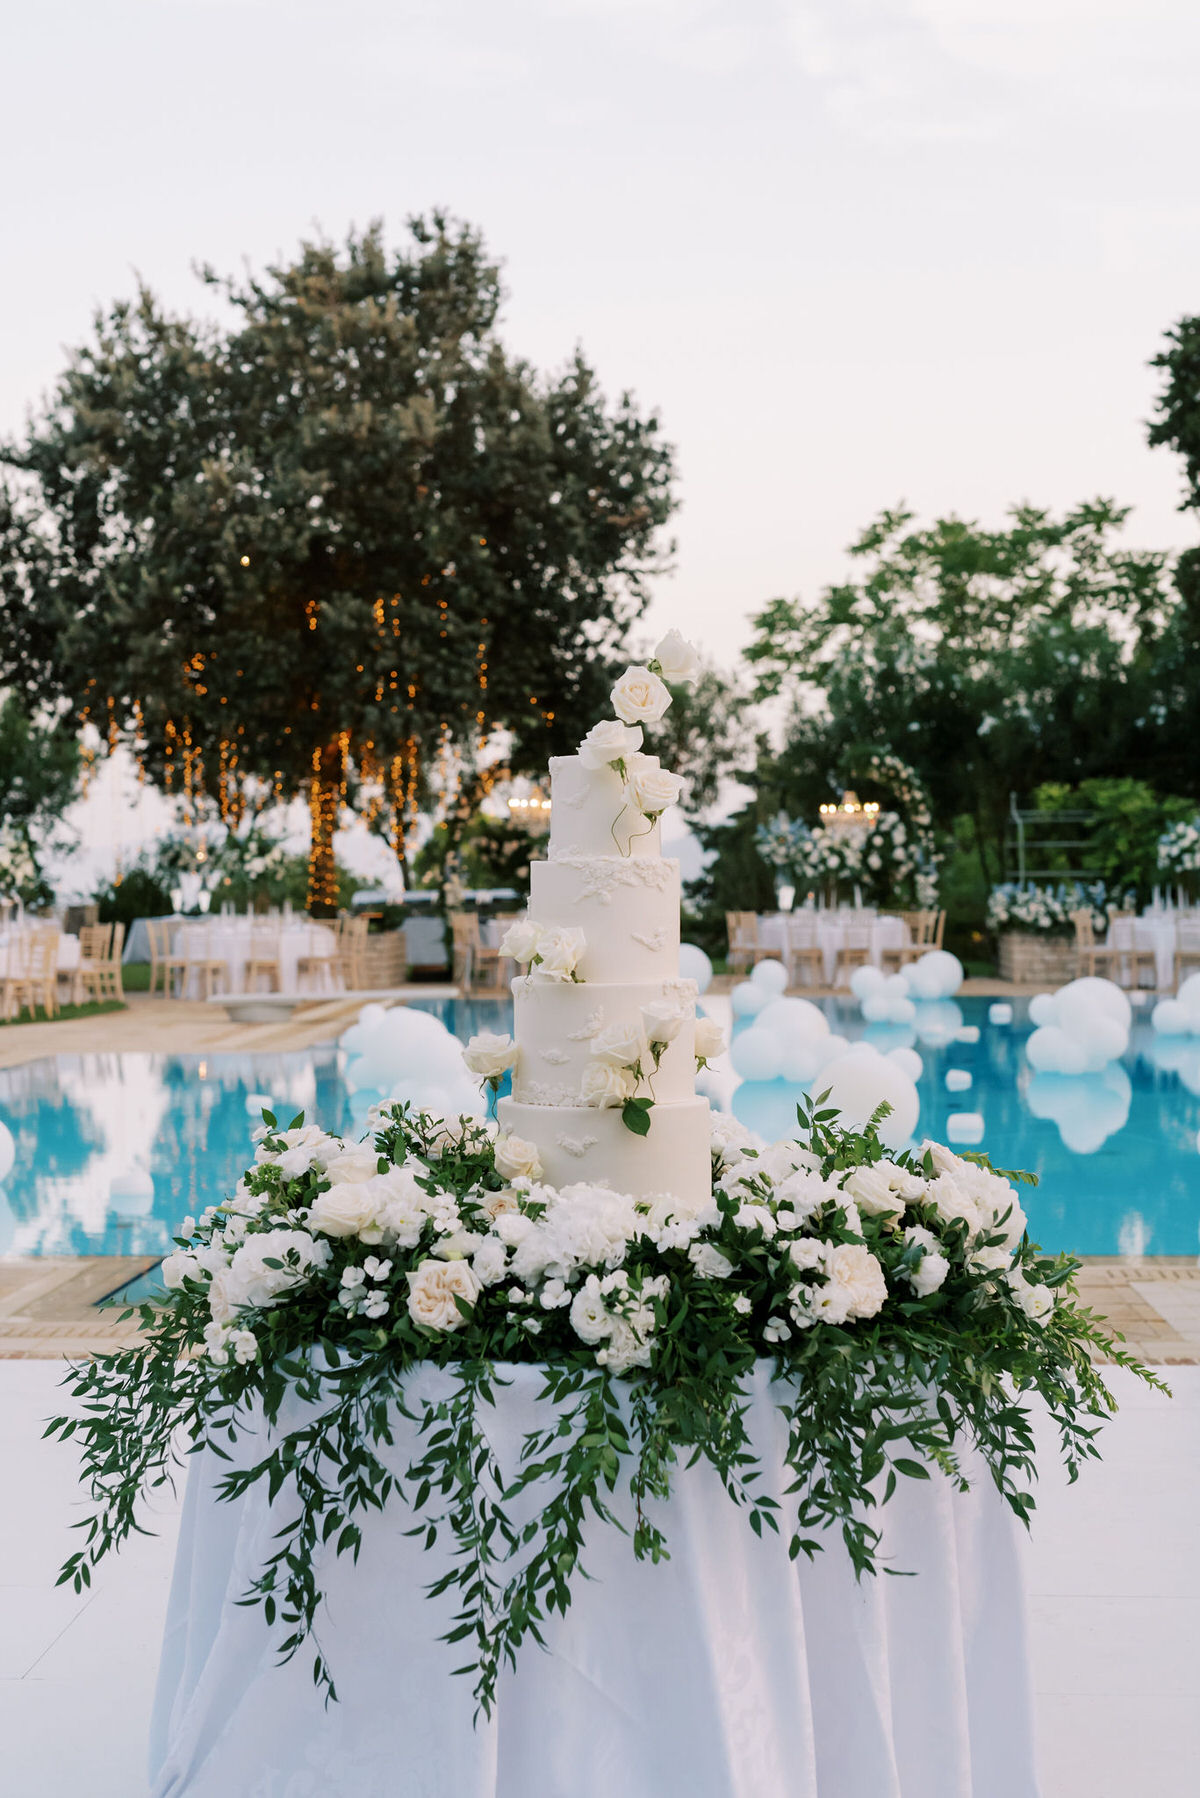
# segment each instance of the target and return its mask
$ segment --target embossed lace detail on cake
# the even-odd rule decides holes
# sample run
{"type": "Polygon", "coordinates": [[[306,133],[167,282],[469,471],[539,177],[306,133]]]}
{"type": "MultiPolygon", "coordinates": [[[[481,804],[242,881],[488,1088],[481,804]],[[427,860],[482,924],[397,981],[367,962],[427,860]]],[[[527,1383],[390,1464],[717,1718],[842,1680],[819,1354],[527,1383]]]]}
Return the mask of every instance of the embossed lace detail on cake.
{"type": "Polygon", "coordinates": [[[549,1048],[541,1051],[541,1056],[544,1061],[553,1065],[564,1065],[568,1063],[570,1057],[560,1049],[549,1048]]]}
{"type": "Polygon", "coordinates": [[[590,1013],[582,1026],[578,1029],[568,1033],[567,1040],[577,1042],[588,1041],[598,1033],[604,1024],[604,1013],[602,1008],[597,1008],[594,1012],[590,1013]]]}
{"type": "Polygon", "coordinates": [[[582,1104],[582,1099],[577,1090],[568,1086],[521,1080],[518,1102],[539,1106],[575,1108],[582,1104]]]}
{"type": "Polygon", "coordinates": [[[630,933],[632,940],[643,945],[652,952],[656,953],[664,947],[667,941],[667,930],[660,929],[647,933],[636,931],[630,933]]]}
{"type": "Polygon", "coordinates": [[[664,995],[674,998],[682,1002],[696,1002],[699,992],[698,984],[695,980],[682,978],[662,983],[664,995]]]}
{"type": "Polygon", "coordinates": [[[557,865],[574,869],[580,876],[580,897],[596,898],[609,905],[619,887],[640,887],[664,891],[676,871],[673,864],[659,857],[586,856],[570,852],[558,853],[551,847],[548,859],[557,865]]]}
{"type": "Polygon", "coordinates": [[[558,1146],[574,1158],[579,1159],[583,1157],[589,1148],[596,1146],[598,1139],[590,1135],[580,1138],[573,1137],[564,1132],[557,1135],[555,1140],[558,1146]]]}

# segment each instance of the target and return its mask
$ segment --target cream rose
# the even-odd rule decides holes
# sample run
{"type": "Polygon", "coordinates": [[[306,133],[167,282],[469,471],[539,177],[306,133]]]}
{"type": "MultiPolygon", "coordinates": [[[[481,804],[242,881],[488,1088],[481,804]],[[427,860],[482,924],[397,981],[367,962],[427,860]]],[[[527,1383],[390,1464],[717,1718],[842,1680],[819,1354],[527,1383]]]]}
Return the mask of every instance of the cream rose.
{"type": "Polygon", "coordinates": [[[887,1298],[887,1288],[882,1266],[868,1248],[859,1244],[837,1244],[830,1249],[826,1260],[830,1291],[844,1304],[846,1319],[871,1317],[881,1309],[887,1298]]]}
{"type": "Polygon", "coordinates": [[[639,755],[627,762],[627,780],[629,795],[636,808],[649,818],[656,818],[677,801],[684,783],[680,777],[659,767],[655,758],[639,755]]]}
{"type": "Polygon", "coordinates": [[[503,1074],[515,1065],[518,1055],[517,1048],[511,1036],[486,1033],[478,1033],[470,1039],[463,1053],[464,1062],[468,1070],[484,1080],[499,1081],[503,1074]]]}
{"type": "Polygon", "coordinates": [[[694,1048],[697,1059],[711,1061],[724,1052],[726,1045],[725,1034],[720,1024],[714,1019],[703,1016],[698,1016],[695,1023],[694,1048]]]}
{"type": "Polygon", "coordinates": [[[319,1195],[310,1208],[308,1216],[309,1229],[336,1238],[355,1236],[369,1242],[382,1241],[383,1219],[388,1194],[377,1189],[373,1180],[340,1183],[319,1195]]]}
{"type": "Polygon", "coordinates": [[[565,982],[573,979],[578,962],[586,946],[586,941],[583,931],[577,927],[549,927],[539,933],[536,951],[537,959],[530,971],[539,979],[565,982]]]}
{"type": "Polygon", "coordinates": [[[508,1134],[497,1137],[494,1152],[495,1167],[504,1178],[512,1180],[524,1177],[536,1180],[541,1176],[542,1166],[539,1154],[535,1145],[513,1134],[508,1134]]]}
{"type": "Polygon", "coordinates": [[[461,1259],[449,1261],[426,1260],[406,1275],[409,1288],[408,1311],[414,1322],[425,1329],[447,1332],[461,1328],[466,1321],[455,1300],[461,1299],[473,1308],[481,1291],[481,1284],[469,1261],[461,1259]]]}
{"type": "Polygon", "coordinates": [[[643,738],[641,729],[615,720],[603,720],[590,730],[579,746],[578,755],[585,766],[595,770],[627,759],[641,749],[643,738]]]}
{"type": "Polygon", "coordinates": [[[699,654],[695,648],[678,630],[673,628],[662,639],[655,650],[653,659],[663,679],[674,684],[694,684],[698,679],[701,667],[699,654]]]}
{"type": "Polygon", "coordinates": [[[641,1016],[646,1036],[652,1044],[666,1044],[674,1041],[691,1014],[691,1007],[669,998],[663,998],[642,1007],[641,1016]]]}
{"type": "Polygon", "coordinates": [[[627,1068],[596,1060],[585,1068],[581,1084],[583,1104],[597,1108],[611,1108],[623,1105],[636,1092],[636,1079],[627,1068]]]}
{"type": "Polygon", "coordinates": [[[538,926],[529,919],[519,919],[510,925],[499,946],[500,954],[519,963],[528,963],[537,951],[538,941],[540,932],[538,926]]]}
{"type": "Polygon", "coordinates": [[[601,1030],[591,1041],[590,1053],[593,1058],[615,1068],[631,1068],[649,1057],[648,1040],[640,1019],[614,1023],[601,1030]]]}
{"type": "Polygon", "coordinates": [[[378,1175],[380,1155],[370,1144],[354,1144],[346,1147],[324,1163],[324,1172],[332,1185],[368,1182],[378,1175]]]}
{"type": "Polygon", "coordinates": [[[881,1166],[862,1166],[851,1171],[842,1183],[842,1189],[858,1206],[861,1212],[871,1216],[900,1216],[904,1209],[904,1202],[893,1190],[888,1172],[881,1166]]]}
{"type": "Polygon", "coordinates": [[[612,702],[619,719],[629,725],[653,724],[661,720],[671,703],[671,696],[663,681],[645,666],[630,666],[612,690],[612,702]]]}

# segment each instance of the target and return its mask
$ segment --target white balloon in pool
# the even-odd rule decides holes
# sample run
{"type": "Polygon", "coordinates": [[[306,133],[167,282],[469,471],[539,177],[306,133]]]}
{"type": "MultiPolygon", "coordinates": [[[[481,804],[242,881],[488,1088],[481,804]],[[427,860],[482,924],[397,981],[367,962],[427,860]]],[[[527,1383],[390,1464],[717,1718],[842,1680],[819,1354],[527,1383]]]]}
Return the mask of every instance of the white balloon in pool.
{"type": "Polygon", "coordinates": [[[0,1185],[7,1178],[13,1167],[15,1160],[15,1143],[10,1130],[4,1123],[0,1121],[0,1185]]]}
{"type": "Polygon", "coordinates": [[[775,1030],[790,1040],[828,1036],[830,1027],[825,1013],[810,1001],[792,997],[778,997],[771,1000],[758,1014],[758,1025],[775,1030]]]}
{"type": "Polygon", "coordinates": [[[1085,977],[1066,984],[1052,995],[1038,995],[1030,1004],[1030,1017],[1038,1027],[1026,1044],[1026,1057],[1035,1071],[1076,1075],[1086,1071],[1097,1071],[1121,1057],[1128,1046],[1132,1010],[1127,995],[1111,981],[1095,977],[1085,977]]]}
{"type": "Polygon", "coordinates": [[[749,981],[743,981],[732,989],[730,996],[733,1012],[738,1016],[753,1017],[772,1001],[766,989],[749,981]]]}
{"type": "Polygon", "coordinates": [[[274,1102],[270,1095],[258,1093],[251,1093],[246,1095],[244,1104],[246,1113],[257,1120],[261,1118],[261,1113],[265,1110],[274,1112],[274,1102]]]}
{"type": "Polygon", "coordinates": [[[958,991],[964,979],[964,971],[957,957],[945,950],[932,950],[909,966],[905,977],[912,997],[923,1000],[951,999],[958,991]]]}
{"type": "Polygon", "coordinates": [[[748,1082],[770,1081],[779,1077],[782,1070],[784,1045],[777,1033],[756,1024],[734,1037],[729,1055],[734,1068],[748,1082]]]}
{"type": "Polygon", "coordinates": [[[973,1083],[973,1076],[967,1069],[951,1068],[946,1071],[944,1079],[946,1090],[950,1092],[963,1092],[969,1090],[973,1083]]]}
{"type": "Polygon", "coordinates": [[[712,963],[707,954],[697,945],[685,943],[680,946],[678,964],[679,978],[695,980],[699,993],[703,994],[710,986],[713,975],[712,963]]]}
{"type": "Polygon", "coordinates": [[[113,1176],[109,1185],[109,1205],[119,1216],[134,1217],[147,1215],[152,1211],[155,1194],[153,1178],[145,1167],[135,1162],[125,1170],[113,1176]]]}
{"type": "Polygon", "coordinates": [[[885,1101],[893,1108],[879,1127],[880,1140],[891,1149],[901,1148],[911,1139],[919,1117],[920,1103],[915,1084],[893,1058],[881,1054],[868,1044],[861,1043],[822,1070],[813,1087],[829,1093],[828,1104],[840,1112],[843,1126],[853,1129],[861,1128],[880,1104],[885,1101]]]}
{"type": "Polygon", "coordinates": [[[982,1142],[984,1131],[984,1118],[979,1112],[951,1113],[947,1119],[946,1128],[947,1142],[954,1143],[971,1144],[982,1142]]]}
{"type": "Polygon", "coordinates": [[[997,1002],[990,1005],[988,1011],[989,1023],[1000,1026],[1011,1024],[1013,1017],[1013,1008],[1011,1004],[1006,1002],[997,1002]]]}
{"type": "MultiPolygon", "coordinates": [[[[861,1002],[884,990],[888,979],[881,969],[870,964],[866,964],[854,969],[850,978],[850,989],[856,998],[861,1002]]],[[[907,992],[907,981],[904,988],[907,992]]]]}
{"type": "Polygon", "coordinates": [[[1053,994],[1039,993],[1030,1000],[1028,1012],[1029,1021],[1037,1027],[1048,1025],[1054,1021],[1055,1011],[1053,994]]]}
{"type": "Polygon", "coordinates": [[[887,1051],[887,1058],[895,1062],[914,1084],[921,1079],[924,1069],[923,1059],[915,1049],[903,1046],[887,1051]]]}
{"type": "Polygon", "coordinates": [[[774,997],[785,993],[788,985],[788,973],[783,963],[773,959],[767,959],[757,963],[751,974],[751,980],[774,997]]]}

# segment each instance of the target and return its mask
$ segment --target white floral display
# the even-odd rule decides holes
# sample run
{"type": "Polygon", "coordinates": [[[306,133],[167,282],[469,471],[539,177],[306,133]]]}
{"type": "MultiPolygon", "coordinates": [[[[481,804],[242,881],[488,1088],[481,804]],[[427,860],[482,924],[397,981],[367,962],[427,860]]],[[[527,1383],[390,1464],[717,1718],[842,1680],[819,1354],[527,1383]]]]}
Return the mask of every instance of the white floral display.
{"type": "Polygon", "coordinates": [[[1191,820],[1171,823],[1158,841],[1158,865],[1166,873],[1172,875],[1191,875],[1200,873],[1200,815],[1191,820]]]}
{"type": "Polygon", "coordinates": [[[528,919],[520,919],[510,926],[500,944],[500,953],[528,967],[528,978],[559,983],[578,980],[577,966],[586,946],[586,938],[581,928],[540,925],[528,919]]]}
{"type": "Polygon", "coordinates": [[[41,882],[41,874],[27,835],[13,824],[0,824],[0,897],[30,903],[37,898],[41,882]]]}
{"type": "Polygon", "coordinates": [[[1103,932],[1113,914],[1131,907],[1136,897],[1131,889],[1109,890],[1104,882],[1060,884],[1051,887],[1033,884],[1006,883],[993,887],[988,899],[987,920],[989,928],[997,932],[1012,931],[1053,936],[1069,936],[1073,929],[1071,913],[1081,910],[1089,911],[1095,929],[1103,932]]]}

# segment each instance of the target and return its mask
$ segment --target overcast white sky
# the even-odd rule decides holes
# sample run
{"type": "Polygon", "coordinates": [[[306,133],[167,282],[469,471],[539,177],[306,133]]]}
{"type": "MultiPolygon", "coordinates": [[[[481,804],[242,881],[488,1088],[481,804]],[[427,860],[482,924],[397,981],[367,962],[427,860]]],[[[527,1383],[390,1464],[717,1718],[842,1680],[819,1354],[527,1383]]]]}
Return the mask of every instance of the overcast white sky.
{"type": "Polygon", "coordinates": [[[1016,498],[1059,506],[1102,492],[1136,505],[1130,540],[1164,548],[1192,541],[1196,527],[1175,511],[1180,483],[1174,458],[1144,445],[1156,380],[1147,366],[1171,320],[1200,308],[1200,9],[1195,0],[475,0],[339,0],[29,0],[7,10],[0,131],[6,276],[0,301],[0,431],[14,430],[87,328],[92,306],[130,290],[135,268],[176,307],[202,303],[189,268],[200,257],[225,268],[286,253],[315,222],[335,236],[380,214],[398,234],[408,213],[440,203],[480,225],[507,266],[506,338],[538,364],[559,365],[578,340],[612,391],[626,385],[660,411],[681,463],[677,569],[656,597],[655,621],[683,625],[725,659],[746,639],[748,613],[778,592],[811,594],[842,570],[842,548],[877,509],[903,498],[923,513],[953,510],[994,523],[1016,498]]]}

